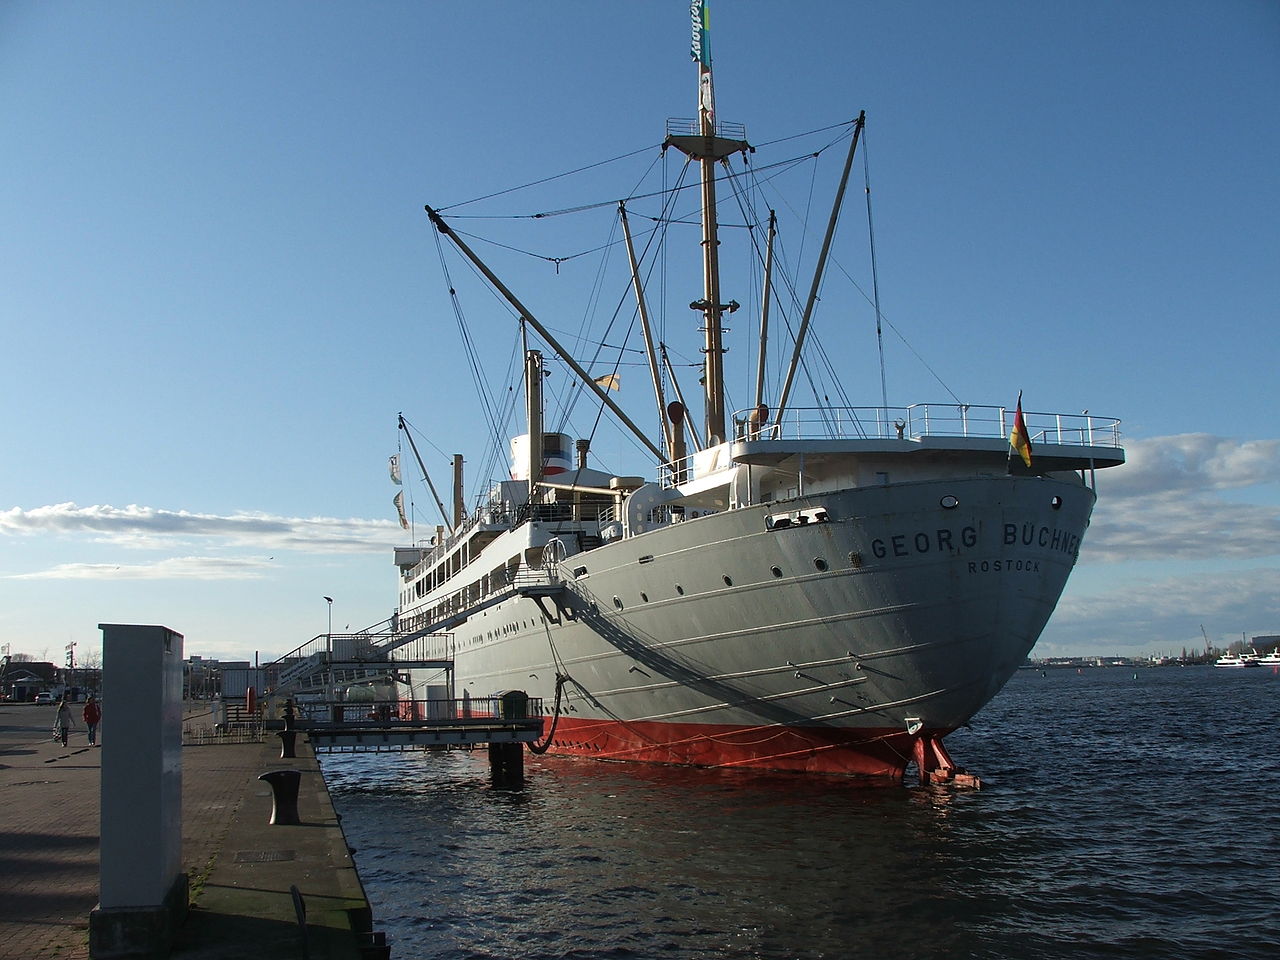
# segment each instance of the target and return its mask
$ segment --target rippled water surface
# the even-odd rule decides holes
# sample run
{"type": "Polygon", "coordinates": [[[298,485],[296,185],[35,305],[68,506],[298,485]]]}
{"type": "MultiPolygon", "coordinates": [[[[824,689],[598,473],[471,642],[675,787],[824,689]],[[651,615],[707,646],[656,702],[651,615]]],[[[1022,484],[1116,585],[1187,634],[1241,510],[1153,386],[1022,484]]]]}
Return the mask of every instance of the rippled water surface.
{"type": "Polygon", "coordinates": [[[842,780],[674,769],[526,756],[527,788],[516,794],[491,790],[484,751],[336,756],[324,759],[326,777],[373,908],[397,958],[692,958],[994,957],[1274,958],[1280,955],[1280,918],[1273,901],[1280,886],[1280,754],[1276,749],[1280,679],[1270,671],[1170,668],[1021,671],[972,725],[947,739],[954,759],[984,779],[984,790],[861,786],[842,780]]]}

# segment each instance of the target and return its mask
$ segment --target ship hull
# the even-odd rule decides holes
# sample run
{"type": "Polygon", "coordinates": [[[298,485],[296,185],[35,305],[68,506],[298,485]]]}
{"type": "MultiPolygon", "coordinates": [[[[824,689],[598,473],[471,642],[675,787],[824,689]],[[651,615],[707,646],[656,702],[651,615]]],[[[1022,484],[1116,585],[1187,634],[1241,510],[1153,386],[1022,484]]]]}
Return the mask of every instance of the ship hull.
{"type": "Polygon", "coordinates": [[[1094,493],[1071,474],[1061,477],[967,477],[845,489],[721,512],[674,524],[570,556],[555,569],[561,587],[547,596],[516,596],[476,613],[455,630],[454,685],[460,697],[482,697],[518,688],[557,706],[544,734],[550,753],[618,760],[844,774],[890,779],[901,777],[923,738],[939,738],[969,720],[1002,687],[1035,644],[1067,581],[1092,510],[1094,493]],[[824,520],[776,529],[771,518],[806,511],[824,520]]]}

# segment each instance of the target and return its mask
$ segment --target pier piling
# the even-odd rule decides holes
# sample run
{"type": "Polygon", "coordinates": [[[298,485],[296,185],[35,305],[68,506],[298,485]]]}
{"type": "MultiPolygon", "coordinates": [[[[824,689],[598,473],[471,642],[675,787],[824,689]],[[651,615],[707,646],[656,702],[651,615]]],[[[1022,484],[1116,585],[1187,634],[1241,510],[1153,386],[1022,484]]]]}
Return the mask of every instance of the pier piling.
{"type": "Polygon", "coordinates": [[[523,753],[523,744],[519,742],[489,742],[489,758],[493,785],[496,790],[518,790],[523,788],[524,782],[523,753]]]}

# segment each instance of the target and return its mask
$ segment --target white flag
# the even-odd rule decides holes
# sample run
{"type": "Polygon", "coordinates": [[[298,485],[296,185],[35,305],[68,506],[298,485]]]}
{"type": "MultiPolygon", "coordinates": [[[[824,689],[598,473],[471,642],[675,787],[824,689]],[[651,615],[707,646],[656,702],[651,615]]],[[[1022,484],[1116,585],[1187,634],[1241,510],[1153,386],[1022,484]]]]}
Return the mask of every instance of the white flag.
{"type": "Polygon", "coordinates": [[[403,491],[399,491],[393,499],[393,503],[397,511],[400,523],[403,529],[409,529],[409,525],[404,510],[403,491]]]}
{"type": "Polygon", "coordinates": [[[402,485],[402,478],[399,457],[398,453],[389,457],[389,469],[391,480],[397,485],[402,485]]]}

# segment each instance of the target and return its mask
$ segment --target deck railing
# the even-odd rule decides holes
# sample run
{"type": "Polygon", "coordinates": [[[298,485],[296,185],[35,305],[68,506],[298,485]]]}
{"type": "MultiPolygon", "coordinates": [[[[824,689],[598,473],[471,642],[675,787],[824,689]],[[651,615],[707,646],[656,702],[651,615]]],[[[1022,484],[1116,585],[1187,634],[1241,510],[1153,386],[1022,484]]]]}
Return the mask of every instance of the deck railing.
{"type": "MultiPolygon", "coordinates": [[[[735,441],[835,440],[849,439],[917,441],[926,438],[1009,439],[1016,411],[1006,407],[957,404],[918,404],[900,407],[853,407],[793,408],[786,410],[781,422],[770,420],[756,422],[754,410],[737,411],[733,417],[735,441]]],[[[1024,421],[1034,448],[1037,444],[1120,448],[1120,420],[1088,415],[1023,411],[1024,421]]],[[[732,466],[728,456],[720,456],[715,464],[708,464],[706,451],[660,467],[660,483],[668,488],[692,478],[732,466]]]]}
{"type": "MultiPolygon", "coordinates": [[[[753,423],[751,409],[734,414],[736,439],[823,439],[860,438],[916,440],[927,437],[1007,438],[1012,429],[1015,411],[1007,407],[958,404],[918,404],[902,407],[791,408],[785,411],[782,423],[770,421],[760,425],[753,423]]],[[[1046,413],[1024,410],[1024,420],[1033,443],[1111,447],[1120,447],[1119,419],[1092,416],[1085,412],[1078,414],[1046,413]]]]}

